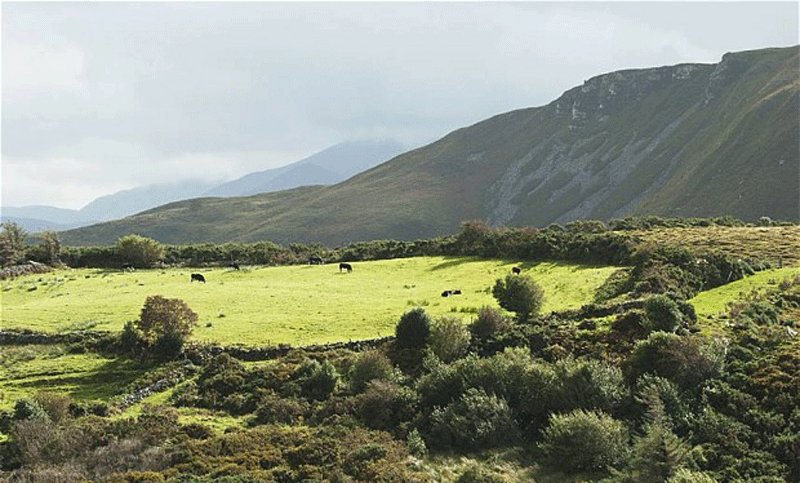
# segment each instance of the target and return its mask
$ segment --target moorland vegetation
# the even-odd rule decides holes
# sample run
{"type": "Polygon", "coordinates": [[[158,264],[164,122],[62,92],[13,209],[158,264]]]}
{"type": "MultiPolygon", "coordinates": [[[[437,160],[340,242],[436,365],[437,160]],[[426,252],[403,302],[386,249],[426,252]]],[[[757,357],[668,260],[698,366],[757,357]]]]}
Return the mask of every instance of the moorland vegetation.
{"type": "MultiPolygon", "coordinates": [[[[423,306],[398,314],[394,336],[364,344],[308,348],[286,346],[270,357],[236,358],[242,351],[218,350],[182,340],[193,329],[191,308],[177,300],[150,299],[137,322],[120,331],[62,343],[62,356],[100,354],[117,370],[133,367],[114,393],[92,398],[40,390],[14,400],[0,418],[0,429],[7,439],[0,444],[0,479],[11,481],[193,482],[412,481],[495,482],[800,482],[800,276],[796,248],[797,226],[762,220],[762,226],[750,226],[729,218],[715,220],[643,218],[608,222],[575,222],[563,227],[498,229],[468,221],[457,235],[413,242],[372,241],[329,250],[323,246],[258,244],[164,246],[153,265],[213,266],[238,261],[250,264],[304,264],[314,254],[333,262],[442,255],[529,261],[555,260],[619,266],[596,291],[593,302],[568,310],[541,312],[541,298],[552,297],[524,272],[494,280],[495,305],[483,307],[465,323],[447,316],[432,317],[423,306]],[[693,302],[700,295],[713,294],[757,272],[766,282],[729,298],[723,311],[699,317],[693,302]],[[719,238],[724,231],[758,232],[770,243],[735,243],[736,237],[719,238]],[[669,240],[669,230],[696,230],[714,236],[669,240]],[[165,333],[174,338],[157,343],[165,333]]],[[[60,248],[59,260],[67,265],[120,268],[128,262],[117,247],[60,248]]],[[[53,350],[53,344],[23,345],[8,337],[0,365],[5,371],[53,350]]],[[[46,261],[39,245],[24,248],[25,257],[46,261]]]]}

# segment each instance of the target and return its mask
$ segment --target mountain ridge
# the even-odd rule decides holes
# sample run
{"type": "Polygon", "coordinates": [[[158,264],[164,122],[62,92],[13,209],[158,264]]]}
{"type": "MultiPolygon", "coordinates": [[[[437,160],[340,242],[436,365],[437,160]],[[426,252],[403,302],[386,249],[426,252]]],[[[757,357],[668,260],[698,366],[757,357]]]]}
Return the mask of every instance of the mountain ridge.
{"type": "Polygon", "coordinates": [[[273,240],[280,243],[315,242],[336,245],[360,240],[425,238],[456,232],[464,220],[483,219],[493,225],[542,226],[584,218],[607,219],[631,215],[698,216],[732,216],[753,221],[763,216],[790,221],[800,220],[799,87],[798,46],[726,54],[717,64],[683,64],[645,69],[631,69],[598,75],[569,90],[545,106],[524,108],[500,114],[454,131],[432,143],[400,155],[333,186],[229,200],[206,199],[190,208],[186,203],[173,204],[146,214],[89,229],[65,232],[65,238],[73,243],[110,243],[117,236],[134,231],[171,243],[273,240]]]}

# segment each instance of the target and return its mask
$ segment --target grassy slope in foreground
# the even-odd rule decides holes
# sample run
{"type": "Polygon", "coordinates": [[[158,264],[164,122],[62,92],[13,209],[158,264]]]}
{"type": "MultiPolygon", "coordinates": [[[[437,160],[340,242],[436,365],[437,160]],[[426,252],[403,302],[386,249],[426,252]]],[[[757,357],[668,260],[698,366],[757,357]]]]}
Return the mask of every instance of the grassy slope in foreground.
{"type": "MultiPolygon", "coordinates": [[[[194,332],[194,340],[258,346],[284,343],[299,345],[393,335],[398,320],[405,311],[420,306],[434,316],[453,314],[469,321],[480,306],[498,306],[490,292],[495,280],[509,274],[512,263],[507,261],[440,257],[421,257],[354,263],[353,273],[340,273],[336,265],[250,268],[239,272],[226,269],[204,270],[207,284],[189,283],[191,269],[150,270],[128,273],[93,270],[72,270],[19,278],[2,284],[2,328],[24,328],[52,332],[65,331],[93,325],[99,330],[121,331],[127,320],[136,320],[147,296],[157,295],[184,300],[199,316],[199,323],[194,332]],[[439,294],[447,289],[461,289],[462,295],[444,298],[439,294]]],[[[616,267],[591,267],[553,263],[540,263],[523,266],[524,272],[543,286],[547,299],[543,311],[576,308],[591,301],[595,290],[616,267]]]]}

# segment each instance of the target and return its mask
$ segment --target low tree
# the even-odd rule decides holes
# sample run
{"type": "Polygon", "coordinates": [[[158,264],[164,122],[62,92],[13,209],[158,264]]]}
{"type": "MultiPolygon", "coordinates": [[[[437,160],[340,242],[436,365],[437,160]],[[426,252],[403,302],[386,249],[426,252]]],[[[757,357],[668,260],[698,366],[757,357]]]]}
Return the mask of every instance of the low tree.
{"type": "Polygon", "coordinates": [[[396,328],[396,340],[398,347],[406,349],[418,349],[422,348],[426,345],[430,333],[431,323],[431,318],[421,307],[407,312],[402,316],[396,328]]]}
{"type": "Polygon", "coordinates": [[[39,247],[42,253],[45,257],[48,263],[53,264],[59,263],[59,257],[61,249],[61,242],[57,233],[51,230],[47,230],[40,233],[41,240],[39,244],[39,247]]]}
{"type": "Polygon", "coordinates": [[[18,223],[8,221],[1,224],[2,230],[0,233],[0,262],[3,266],[12,265],[18,262],[24,258],[25,246],[25,240],[28,234],[18,223]]]}
{"type": "Polygon", "coordinates": [[[518,315],[521,320],[527,319],[529,316],[537,314],[540,310],[544,302],[545,297],[544,290],[531,277],[512,274],[505,277],[505,279],[497,279],[497,280],[491,292],[496,299],[501,307],[518,315]]]}
{"type": "Polygon", "coordinates": [[[471,336],[468,328],[462,322],[459,318],[452,316],[443,316],[433,322],[429,337],[429,346],[432,352],[442,361],[448,363],[466,354],[469,347],[471,336]]]}
{"type": "Polygon", "coordinates": [[[116,245],[116,251],[123,263],[129,264],[137,268],[151,268],[164,257],[164,248],[160,243],[155,240],[137,235],[128,235],[118,239],[116,245]]]}
{"type": "Polygon", "coordinates": [[[174,346],[174,337],[178,336],[183,340],[190,335],[198,320],[198,315],[188,307],[185,302],[177,298],[171,299],[157,295],[147,297],[139,319],[136,323],[136,327],[140,330],[144,338],[151,343],[161,338],[166,337],[170,339],[170,345],[174,346]]]}

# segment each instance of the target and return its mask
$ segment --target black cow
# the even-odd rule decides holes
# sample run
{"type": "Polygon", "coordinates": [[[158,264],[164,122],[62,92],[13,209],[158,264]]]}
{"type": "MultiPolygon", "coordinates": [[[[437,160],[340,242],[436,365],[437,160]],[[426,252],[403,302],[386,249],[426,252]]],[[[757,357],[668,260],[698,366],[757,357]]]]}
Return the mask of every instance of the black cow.
{"type": "Polygon", "coordinates": [[[240,266],[235,262],[231,262],[229,265],[229,267],[235,270],[240,270],[240,266]]]}
{"type": "Polygon", "coordinates": [[[133,265],[129,263],[125,263],[122,267],[122,270],[125,271],[134,271],[134,267],[133,265]]]}
{"type": "Polygon", "coordinates": [[[340,273],[343,270],[347,270],[347,272],[352,272],[353,268],[352,267],[349,263],[340,263],[339,266],[340,273]]]}
{"type": "Polygon", "coordinates": [[[521,274],[521,268],[519,267],[513,267],[512,270],[513,273],[516,274],[521,274]]]}
{"type": "Polygon", "coordinates": [[[192,273],[191,276],[190,282],[198,281],[199,282],[205,283],[206,281],[203,275],[198,273],[192,273]]]}
{"type": "Polygon", "coordinates": [[[457,289],[456,290],[452,290],[452,295],[458,295],[462,294],[461,290],[457,289]]]}
{"type": "Polygon", "coordinates": [[[324,264],[324,262],[322,258],[316,255],[314,256],[309,257],[309,264],[316,265],[320,265],[324,264]]]}
{"type": "Polygon", "coordinates": [[[453,294],[451,290],[446,290],[441,293],[442,298],[443,297],[448,297],[453,294]]]}

